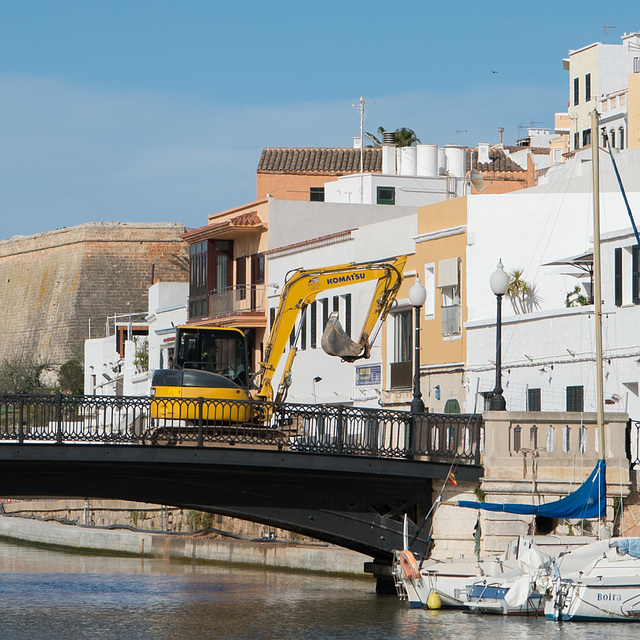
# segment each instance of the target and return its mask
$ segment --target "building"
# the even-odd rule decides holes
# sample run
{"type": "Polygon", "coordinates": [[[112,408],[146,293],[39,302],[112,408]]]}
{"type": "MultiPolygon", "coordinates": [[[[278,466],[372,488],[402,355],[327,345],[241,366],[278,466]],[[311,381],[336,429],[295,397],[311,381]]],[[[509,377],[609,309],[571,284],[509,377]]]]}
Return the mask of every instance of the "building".
{"type": "Polygon", "coordinates": [[[640,33],[623,34],[621,45],[594,43],[576,50],[569,51],[569,57],[563,60],[563,68],[569,72],[570,89],[568,114],[569,120],[568,147],[571,152],[591,144],[591,113],[595,108],[601,115],[601,126],[607,130],[612,147],[617,149],[636,148],[640,145],[640,130],[638,126],[640,115],[640,79],[637,75],[640,71],[640,33]]]}

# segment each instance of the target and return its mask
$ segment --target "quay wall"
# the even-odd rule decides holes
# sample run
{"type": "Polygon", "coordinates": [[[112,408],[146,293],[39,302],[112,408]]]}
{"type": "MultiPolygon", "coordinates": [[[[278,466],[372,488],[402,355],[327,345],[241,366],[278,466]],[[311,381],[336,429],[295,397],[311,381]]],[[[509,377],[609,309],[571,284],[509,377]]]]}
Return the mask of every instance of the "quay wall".
{"type": "Polygon", "coordinates": [[[40,521],[5,515],[0,517],[0,538],[26,543],[55,547],[86,553],[106,553],[208,562],[219,562],[328,573],[363,575],[363,565],[371,558],[355,552],[325,544],[287,543],[274,541],[214,540],[193,536],[119,530],[110,530],[40,521]]]}

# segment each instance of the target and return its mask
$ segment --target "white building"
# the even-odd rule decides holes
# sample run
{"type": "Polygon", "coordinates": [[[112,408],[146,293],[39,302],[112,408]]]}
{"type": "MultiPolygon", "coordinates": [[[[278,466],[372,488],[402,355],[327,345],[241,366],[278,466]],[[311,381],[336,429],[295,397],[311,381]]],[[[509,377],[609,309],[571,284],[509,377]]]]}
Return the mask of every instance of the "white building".
{"type": "MultiPolygon", "coordinates": [[[[494,385],[496,303],[487,283],[499,257],[507,269],[524,268],[524,278],[535,285],[538,304],[531,306],[528,313],[517,314],[507,299],[503,304],[503,329],[502,350],[504,395],[510,410],[595,410],[595,325],[593,305],[569,308],[565,306],[567,296],[577,284],[587,298],[591,292],[589,273],[575,267],[549,264],[592,251],[592,187],[590,154],[585,151],[554,172],[552,183],[524,191],[469,203],[468,233],[473,239],[467,250],[468,320],[465,326],[467,338],[467,410],[483,406],[476,393],[491,391],[494,385]]],[[[606,410],[626,411],[640,419],[640,401],[638,394],[640,372],[637,328],[640,324],[640,258],[627,213],[608,156],[601,159],[601,232],[604,364],[606,410]]],[[[640,152],[626,151],[616,156],[632,211],[640,212],[640,152]]]]}
{"type": "Polygon", "coordinates": [[[186,323],[188,283],[159,282],[149,288],[149,310],[144,322],[133,322],[125,313],[107,321],[107,338],[85,340],[84,366],[85,376],[84,391],[85,395],[110,395],[143,396],[149,395],[153,369],[169,366],[172,361],[175,338],[175,326],[186,323]]]}
{"type": "MultiPolygon", "coordinates": [[[[279,292],[289,272],[303,266],[307,269],[390,258],[413,253],[413,238],[416,232],[417,207],[291,202],[273,200],[270,204],[270,248],[267,255],[269,274],[268,299],[270,325],[273,320],[279,301],[279,292]]],[[[350,364],[325,354],[321,347],[321,336],[328,313],[338,308],[341,322],[353,340],[357,340],[372,298],[374,283],[370,282],[320,292],[315,303],[308,308],[303,331],[297,343],[298,351],[293,367],[293,380],[288,397],[288,402],[305,403],[323,403],[378,407],[381,388],[384,383],[383,360],[384,329],[380,331],[372,349],[371,358],[350,364]]],[[[280,380],[285,353],[275,377],[276,382],[280,380]]],[[[398,303],[408,305],[408,300],[400,299],[398,303]]],[[[405,271],[405,277],[416,273],[405,271]]],[[[410,277],[406,291],[412,282],[410,277]]]]}

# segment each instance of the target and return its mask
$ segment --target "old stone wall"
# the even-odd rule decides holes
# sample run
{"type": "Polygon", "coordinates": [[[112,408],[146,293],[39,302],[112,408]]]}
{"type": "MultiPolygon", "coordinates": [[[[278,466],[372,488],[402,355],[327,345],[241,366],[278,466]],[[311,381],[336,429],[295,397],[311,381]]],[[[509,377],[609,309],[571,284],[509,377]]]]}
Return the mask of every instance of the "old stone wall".
{"type": "Polygon", "coordinates": [[[105,337],[107,317],[124,313],[146,311],[148,290],[153,281],[188,281],[188,272],[176,266],[174,256],[184,254],[187,246],[179,236],[187,230],[183,225],[175,223],[101,223],[81,225],[26,237],[16,237],[0,242],[0,298],[3,308],[0,317],[0,360],[24,356],[36,356],[57,366],[68,360],[89,335],[89,324],[92,338],[105,337]]]}

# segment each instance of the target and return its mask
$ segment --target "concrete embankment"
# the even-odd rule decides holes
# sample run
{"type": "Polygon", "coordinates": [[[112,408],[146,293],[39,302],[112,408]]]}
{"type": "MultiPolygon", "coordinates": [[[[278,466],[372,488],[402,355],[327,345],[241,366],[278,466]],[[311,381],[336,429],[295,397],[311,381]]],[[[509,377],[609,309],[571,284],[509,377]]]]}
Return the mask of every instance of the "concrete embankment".
{"type": "Polygon", "coordinates": [[[18,517],[0,516],[0,538],[29,543],[69,549],[76,551],[120,554],[141,556],[192,560],[206,562],[220,562],[330,573],[340,573],[364,576],[363,566],[370,558],[358,553],[330,545],[282,543],[270,541],[222,540],[192,536],[104,529],[46,522],[18,517]]]}

